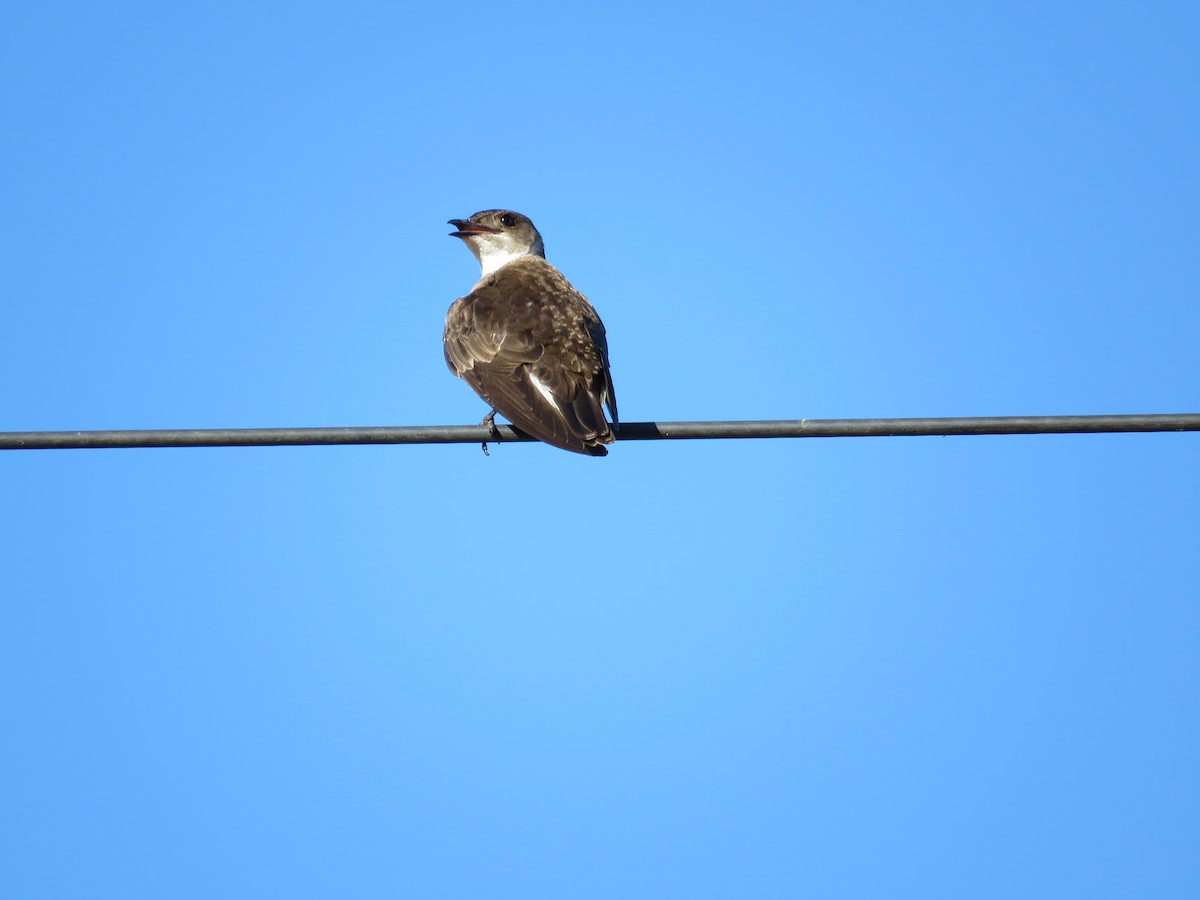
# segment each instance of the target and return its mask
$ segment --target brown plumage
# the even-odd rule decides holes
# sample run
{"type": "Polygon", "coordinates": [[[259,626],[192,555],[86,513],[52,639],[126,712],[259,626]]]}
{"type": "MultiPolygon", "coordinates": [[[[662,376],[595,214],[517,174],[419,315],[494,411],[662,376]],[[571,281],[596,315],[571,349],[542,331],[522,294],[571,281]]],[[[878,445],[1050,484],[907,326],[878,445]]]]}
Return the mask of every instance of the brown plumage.
{"type": "Polygon", "coordinates": [[[614,441],[618,419],[604,327],[590,303],[544,257],[541,239],[529,218],[503,209],[479,212],[467,220],[450,220],[456,231],[480,261],[484,275],[471,292],[451,305],[444,330],[444,351],[448,366],[513,425],[531,436],[562,449],[597,456],[607,455],[605,445],[614,441]],[[604,406],[610,410],[612,425],[604,417],[604,406]]]}

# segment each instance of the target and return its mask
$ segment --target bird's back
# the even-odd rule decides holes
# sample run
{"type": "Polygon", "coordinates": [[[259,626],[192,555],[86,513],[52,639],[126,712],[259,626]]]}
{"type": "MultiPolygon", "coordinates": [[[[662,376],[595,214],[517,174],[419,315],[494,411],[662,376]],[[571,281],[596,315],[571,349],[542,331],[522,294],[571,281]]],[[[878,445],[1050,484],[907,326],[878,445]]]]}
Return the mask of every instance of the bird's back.
{"type": "Polygon", "coordinates": [[[607,404],[615,426],[617,420],[616,403],[610,375],[605,327],[591,305],[559,271],[542,258],[531,256],[512,261],[478,281],[471,293],[455,302],[450,308],[444,333],[444,351],[450,369],[469,383],[481,397],[525,433],[561,448],[591,455],[606,455],[605,445],[615,440],[614,428],[605,420],[603,407],[607,404]]]}

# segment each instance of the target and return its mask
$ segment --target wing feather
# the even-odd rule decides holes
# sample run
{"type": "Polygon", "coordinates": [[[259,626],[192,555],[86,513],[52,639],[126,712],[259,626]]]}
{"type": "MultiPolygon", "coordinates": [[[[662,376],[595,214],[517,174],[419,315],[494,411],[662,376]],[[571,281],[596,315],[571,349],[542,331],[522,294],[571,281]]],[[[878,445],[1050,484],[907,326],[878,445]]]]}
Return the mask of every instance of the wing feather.
{"type": "Polygon", "coordinates": [[[591,306],[552,265],[537,257],[527,257],[502,267],[453,304],[448,315],[444,335],[444,351],[448,367],[517,428],[545,442],[575,452],[603,456],[615,436],[602,411],[606,404],[616,423],[616,407],[608,361],[607,341],[602,323],[591,306]]]}

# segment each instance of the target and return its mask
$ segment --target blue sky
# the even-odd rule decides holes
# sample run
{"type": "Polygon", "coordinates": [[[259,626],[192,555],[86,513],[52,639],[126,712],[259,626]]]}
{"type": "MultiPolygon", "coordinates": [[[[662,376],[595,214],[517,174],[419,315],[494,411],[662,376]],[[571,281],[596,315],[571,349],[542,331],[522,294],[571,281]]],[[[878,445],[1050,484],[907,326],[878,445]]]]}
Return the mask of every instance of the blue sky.
{"type": "MultiPolygon", "coordinates": [[[[1196,435],[1132,435],[619,443],[603,461],[526,445],[294,448],[21,452],[0,456],[4,596],[0,646],[0,893],[15,897],[1193,897],[1200,886],[1196,435]]],[[[479,271],[444,221],[493,206],[521,210],[540,226],[549,256],[594,303],[607,323],[621,413],[627,421],[1197,411],[1200,18],[1191,4],[640,5],[150,4],[9,6],[0,17],[0,276],[4,309],[2,430],[468,424],[487,410],[444,366],[439,337],[445,310],[479,271]]]]}

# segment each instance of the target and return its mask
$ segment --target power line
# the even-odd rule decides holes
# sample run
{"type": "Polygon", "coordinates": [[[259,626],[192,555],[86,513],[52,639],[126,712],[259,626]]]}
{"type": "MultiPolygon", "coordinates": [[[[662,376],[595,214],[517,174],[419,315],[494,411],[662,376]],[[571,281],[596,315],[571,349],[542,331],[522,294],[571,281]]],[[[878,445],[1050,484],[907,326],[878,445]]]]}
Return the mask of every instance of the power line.
{"type": "MultiPolygon", "coordinates": [[[[1123,415],[830,419],[622,423],[617,440],[649,440],[975,435],[1111,433],[1200,431],[1200,414],[1143,414],[1123,415]]],[[[0,450],[323,445],[473,443],[527,441],[535,440],[509,425],[497,425],[494,432],[481,425],[449,426],[346,427],[0,432],[0,450]]]]}

